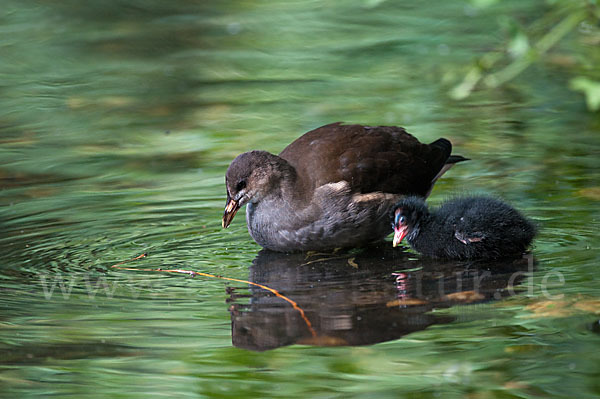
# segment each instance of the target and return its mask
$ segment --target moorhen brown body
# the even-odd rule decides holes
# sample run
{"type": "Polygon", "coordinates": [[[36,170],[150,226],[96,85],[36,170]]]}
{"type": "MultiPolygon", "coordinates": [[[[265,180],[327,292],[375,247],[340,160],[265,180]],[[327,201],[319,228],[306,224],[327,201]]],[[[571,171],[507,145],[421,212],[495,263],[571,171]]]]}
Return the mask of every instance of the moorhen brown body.
{"type": "Polygon", "coordinates": [[[427,196],[436,180],[455,163],[466,159],[459,156],[451,156],[452,146],[447,139],[439,139],[430,144],[423,144],[400,127],[384,126],[375,127],[335,123],[320,127],[301,136],[287,147],[277,156],[264,151],[252,151],[241,154],[233,160],[226,173],[227,202],[223,218],[223,227],[228,227],[240,206],[248,204],[246,215],[248,230],[255,241],[264,247],[278,252],[317,250],[356,246],[382,239],[391,232],[388,216],[392,206],[404,195],[427,196]]]}
{"type": "Polygon", "coordinates": [[[405,237],[412,248],[424,255],[435,258],[452,259],[497,259],[521,256],[533,239],[536,233],[535,225],[511,206],[495,198],[483,196],[455,198],[446,202],[434,211],[430,211],[422,198],[416,197],[408,197],[399,201],[392,212],[392,226],[394,230],[394,247],[405,237]]]}

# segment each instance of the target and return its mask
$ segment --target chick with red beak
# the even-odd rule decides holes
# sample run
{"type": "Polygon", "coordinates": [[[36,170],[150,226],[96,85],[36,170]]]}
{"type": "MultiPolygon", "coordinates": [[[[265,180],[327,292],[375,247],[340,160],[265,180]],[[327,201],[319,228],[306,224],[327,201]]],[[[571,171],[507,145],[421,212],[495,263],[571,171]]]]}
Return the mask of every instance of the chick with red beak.
{"type": "Polygon", "coordinates": [[[394,231],[393,246],[397,247],[405,237],[409,244],[413,246],[413,240],[420,235],[422,226],[427,226],[430,220],[430,214],[422,198],[414,196],[404,197],[404,198],[394,205],[391,213],[392,223],[392,227],[394,231]]]}
{"type": "Polygon", "coordinates": [[[408,233],[409,228],[406,222],[406,217],[402,213],[402,208],[397,208],[394,213],[394,217],[392,225],[394,232],[393,243],[393,247],[399,246],[399,244],[404,238],[408,233]]]}
{"type": "Polygon", "coordinates": [[[536,225],[510,205],[496,198],[485,196],[474,196],[458,197],[445,202],[439,207],[430,211],[423,198],[414,196],[404,198],[394,205],[391,216],[394,233],[393,246],[397,246],[405,237],[412,249],[426,256],[441,259],[490,259],[518,258],[525,252],[536,234],[536,225]]]}

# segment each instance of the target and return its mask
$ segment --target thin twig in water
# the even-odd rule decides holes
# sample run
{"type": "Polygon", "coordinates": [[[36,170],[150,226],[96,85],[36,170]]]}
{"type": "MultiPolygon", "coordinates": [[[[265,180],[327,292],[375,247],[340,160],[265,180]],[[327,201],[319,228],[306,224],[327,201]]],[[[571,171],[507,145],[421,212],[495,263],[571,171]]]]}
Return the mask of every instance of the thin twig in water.
{"type": "Polygon", "coordinates": [[[143,254],[128,260],[120,262],[111,266],[110,268],[129,271],[145,271],[154,272],[177,273],[186,274],[192,276],[200,276],[249,284],[260,288],[270,292],[276,296],[290,303],[293,308],[300,313],[300,315],[306,324],[312,336],[316,338],[317,334],[308,318],[307,318],[303,309],[299,307],[297,303],[289,298],[281,294],[276,290],[264,285],[245,280],[227,277],[189,270],[181,269],[146,269],[122,267],[120,265],[146,257],[146,253],[143,254]]]}

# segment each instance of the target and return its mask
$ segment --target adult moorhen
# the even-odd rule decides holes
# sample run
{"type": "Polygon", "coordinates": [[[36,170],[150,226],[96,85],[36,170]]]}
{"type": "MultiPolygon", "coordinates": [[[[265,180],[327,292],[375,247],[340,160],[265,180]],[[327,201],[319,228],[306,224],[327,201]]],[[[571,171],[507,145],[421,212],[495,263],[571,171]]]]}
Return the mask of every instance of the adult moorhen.
{"type": "Polygon", "coordinates": [[[403,195],[427,196],[436,180],[455,163],[467,159],[460,156],[451,156],[451,143],[443,137],[430,144],[421,143],[401,127],[346,125],[338,122],[320,127],[305,134],[290,144],[277,156],[264,151],[252,151],[241,154],[232,161],[226,173],[227,202],[222,222],[224,228],[228,227],[240,207],[248,203],[246,215],[248,229],[253,239],[263,247],[281,252],[331,249],[361,245],[381,239],[391,232],[388,219],[391,208],[403,195]]]}
{"type": "Polygon", "coordinates": [[[394,229],[394,248],[405,237],[412,248],[424,255],[435,258],[452,259],[496,259],[521,256],[537,233],[534,224],[511,206],[497,199],[484,196],[473,197],[457,198],[444,203],[435,211],[429,211],[423,199],[418,197],[408,197],[401,200],[394,206],[392,213],[392,225],[394,229]]]}

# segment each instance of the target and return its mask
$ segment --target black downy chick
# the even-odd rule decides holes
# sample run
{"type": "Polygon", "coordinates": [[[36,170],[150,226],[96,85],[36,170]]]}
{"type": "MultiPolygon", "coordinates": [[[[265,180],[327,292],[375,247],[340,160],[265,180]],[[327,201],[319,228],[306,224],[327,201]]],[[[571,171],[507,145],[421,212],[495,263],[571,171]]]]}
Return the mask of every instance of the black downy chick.
{"type": "Polygon", "coordinates": [[[537,232],[534,224],[511,206],[497,199],[484,196],[451,199],[441,205],[437,210],[429,211],[423,199],[416,197],[407,197],[397,203],[392,210],[392,225],[394,229],[394,248],[405,237],[412,248],[422,254],[433,258],[452,259],[496,259],[521,256],[525,252],[537,232]]]}

